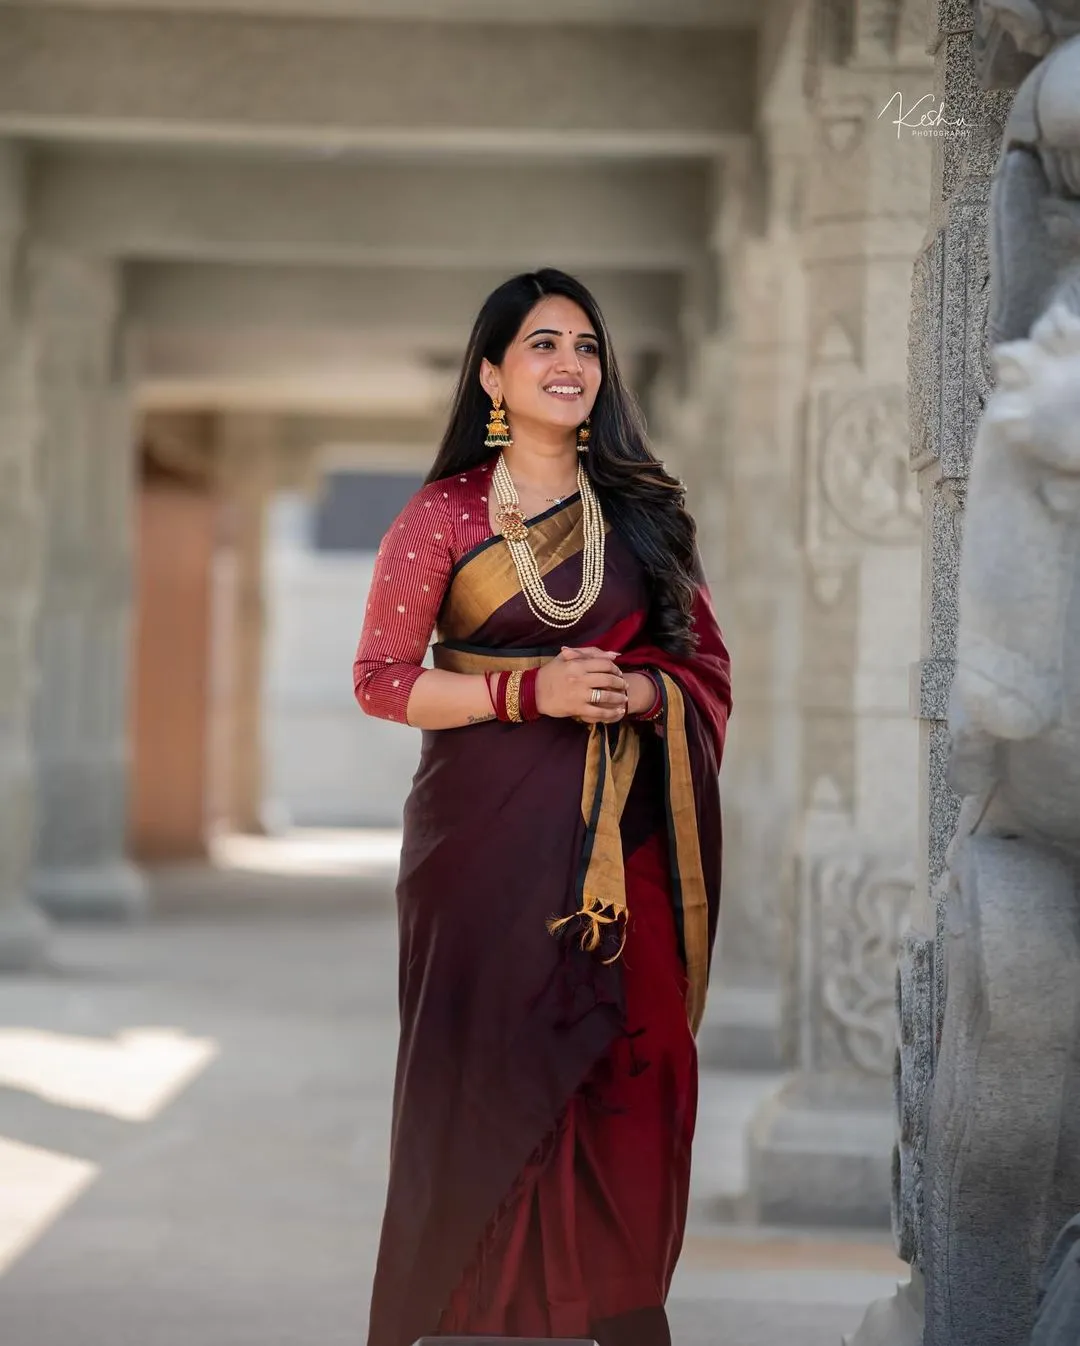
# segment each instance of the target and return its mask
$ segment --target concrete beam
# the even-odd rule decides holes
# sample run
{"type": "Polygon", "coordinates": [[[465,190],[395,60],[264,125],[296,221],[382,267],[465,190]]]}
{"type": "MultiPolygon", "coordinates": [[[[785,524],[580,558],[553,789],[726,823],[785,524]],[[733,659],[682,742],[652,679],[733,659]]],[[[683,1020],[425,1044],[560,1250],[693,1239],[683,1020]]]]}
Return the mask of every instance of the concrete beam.
{"type": "Polygon", "coordinates": [[[143,325],[135,336],[139,368],[138,401],[141,410],[258,410],[264,412],[377,416],[434,415],[445,412],[452,392],[453,372],[444,362],[427,360],[422,351],[378,351],[367,338],[342,330],[163,328],[143,325]]]}
{"type": "Polygon", "coordinates": [[[35,234],[47,241],[110,257],[244,262],[333,262],[396,266],[485,266],[524,269],[540,256],[567,268],[666,270],[687,268],[699,261],[708,243],[709,177],[705,164],[479,165],[233,161],[217,156],[199,158],[64,152],[40,155],[32,172],[30,213],[35,234]]]}
{"type": "MultiPolygon", "coordinates": [[[[505,272],[359,268],[133,264],[128,270],[127,314],[137,324],[146,328],[171,329],[322,330],[351,332],[374,348],[457,351],[463,348],[476,313],[487,293],[507,277],[505,272]]],[[[678,330],[680,278],[677,274],[610,272],[582,277],[597,294],[617,345],[666,348],[678,330]]]]}
{"type": "MultiPolygon", "coordinates": [[[[281,411],[304,410],[370,415],[444,414],[473,317],[487,292],[505,277],[501,272],[233,267],[192,264],[175,266],[139,265],[130,267],[127,310],[136,341],[140,407],[173,409],[238,408],[281,411]]],[[[680,279],[676,274],[608,274],[585,278],[594,288],[605,311],[624,370],[631,376],[641,355],[676,345],[680,279]]]]}
{"type": "Polygon", "coordinates": [[[570,38],[558,23],[522,25],[279,18],[272,21],[236,14],[93,11],[6,5],[0,8],[0,133],[52,139],[200,143],[309,147],[319,153],[353,150],[650,155],[708,155],[752,129],[756,39],[747,31],[582,26],[570,38]]]}
{"type": "MultiPolygon", "coordinates": [[[[182,4],[175,0],[0,0],[0,8],[26,6],[95,10],[108,9],[119,10],[212,12],[277,17],[383,18],[409,21],[474,22],[534,24],[538,15],[535,0],[183,0],[182,4]]],[[[544,0],[544,19],[558,23],[697,27],[712,28],[753,27],[759,22],[762,7],[758,0],[665,0],[661,7],[653,0],[544,0]]]]}

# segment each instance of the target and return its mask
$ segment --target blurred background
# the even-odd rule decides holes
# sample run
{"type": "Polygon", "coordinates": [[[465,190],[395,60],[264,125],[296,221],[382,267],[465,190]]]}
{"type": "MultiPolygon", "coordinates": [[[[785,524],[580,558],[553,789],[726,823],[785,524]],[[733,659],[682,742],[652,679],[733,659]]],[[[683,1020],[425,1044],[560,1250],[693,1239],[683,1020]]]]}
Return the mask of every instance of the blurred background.
{"type": "Polygon", "coordinates": [[[430,466],[472,318],[488,291],[513,272],[552,264],[579,274],[597,293],[659,456],[686,481],[718,613],[733,652],[736,707],[725,771],[725,914],[706,1025],[693,1218],[673,1313],[680,1341],[832,1344],[901,1273],[888,1236],[894,1040],[893,967],[918,866],[918,723],[908,708],[908,670],[919,654],[922,521],[905,390],[912,266],[929,226],[933,143],[894,118],[933,90],[925,4],[888,0],[92,0],[0,0],[0,965],[0,1344],[344,1343],[362,1339],[383,1189],[396,1018],[393,887],[401,809],[420,747],[416,733],[362,716],[352,698],[351,665],[378,539],[430,466]]]}

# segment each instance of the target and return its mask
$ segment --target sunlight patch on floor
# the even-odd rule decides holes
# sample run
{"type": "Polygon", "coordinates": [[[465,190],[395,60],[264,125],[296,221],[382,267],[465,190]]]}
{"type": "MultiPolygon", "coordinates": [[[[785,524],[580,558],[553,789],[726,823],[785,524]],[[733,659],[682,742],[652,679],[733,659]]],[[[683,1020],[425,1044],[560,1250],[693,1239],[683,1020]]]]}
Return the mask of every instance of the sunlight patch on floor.
{"type": "Polygon", "coordinates": [[[399,861],[402,839],[401,829],[328,829],[302,828],[271,836],[225,834],[212,838],[209,849],[211,862],[219,868],[271,874],[319,874],[361,877],[378,877],[395,874],[399,861]]]}
{"type": "Polygon", "coordinates": [[[0,1275],[4,1274],[21,1254],[28,1249],[77,1198],[99,1173],[99,1166],[67,1155],[54,1153],[0,1137],[0,1191],[4,1192],[0,1210],[0,1275]]]}
{"type": "Polygon", "coordinates": [[[29,1028],[0,1028],[0,1085],[23,1090],[55,1104],[99,1112],[125,1121],[140,1122],[153,1118],[217,1056],[219,1048],[213,1039],[194,1038],[174,1029],[145,1028],[126,1030],[111,1039],[76,1036],[29,1028]]]}

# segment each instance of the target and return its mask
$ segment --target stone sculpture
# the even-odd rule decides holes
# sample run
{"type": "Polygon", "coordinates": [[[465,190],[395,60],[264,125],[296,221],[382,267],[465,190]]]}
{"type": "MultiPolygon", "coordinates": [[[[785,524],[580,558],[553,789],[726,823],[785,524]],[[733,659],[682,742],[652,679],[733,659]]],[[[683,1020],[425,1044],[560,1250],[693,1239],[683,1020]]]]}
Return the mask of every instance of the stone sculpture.
{"type": "Polygon", "coordinates": [[[997,381],[980,426],[969,484],[962,568],[957,663],[950,708],[951,784],[966,799],[950,867],[943,948],[947,986],[924,1169],[927,1346],[1019,1346],[1031,1333],[1041,1265],[1061,1224],[1080,1209],[1080,721],[1080,299],[1080,38],[1072,38],[1043,59],[1017,92],[992,201],[993,290],[990,335],[997,381]]]}
{"type": "Polygon", "coordinates": [[[987,336],[996,379],[976,439],[965,513],[956,668],[950,703],[950,782],[965,801],[949,855],[936,946],[910,949],[902,967],[895,1217],[900,1251],[913,1265],[913,1286],[872,1308],[854,1341],[860,1346],[1025,1346],[1031,1336],[1042,1264],[1062,1224],[1080,1210],[1080,35],[1080,2],[1065,0],[1038,8],[1027,0],[992,0],[980,9],[974,48],[984,88],[1001,87],[1023,74],[1005,132],[991,200],[991,302],[987,336]]]}
{"type": "Polygon", "coordinates": [[[1035,1329],[1031,1341],[1031,1346],[1074,1346],[1080,1339],[1080,1217],[1076,1217],[1065,1226],[1055,1242],[1042,1275],[1039,1304],[1035,1329]]]}

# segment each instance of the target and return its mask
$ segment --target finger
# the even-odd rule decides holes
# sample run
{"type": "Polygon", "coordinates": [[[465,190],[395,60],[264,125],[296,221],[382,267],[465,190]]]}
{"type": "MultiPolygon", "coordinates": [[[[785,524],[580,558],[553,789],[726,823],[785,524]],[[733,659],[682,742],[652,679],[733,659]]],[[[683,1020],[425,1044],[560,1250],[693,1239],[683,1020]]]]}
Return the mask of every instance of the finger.
{"type": "Polygon", "coordinates": [[[614,723],[622,721],[626,716],[626,709],[609,709],[601,707],[591,707],[577,718],[583,723],[589,724],[602,723],[614,723]]]}
{"type": "Polygon", "coordinates": [[[614,708],[627,705],[629,698],[625,691],[618,689],[607,690],[601,689],[593,689],[586,701],[587,706],[599,708],[604,707],[614,708]]]}
{"type": "Polygon", "coordinates": [[[616,675],[606,675],[592,674],[581,689],[581,695],[588,699],[594,691],[600,691],[602,698],[616,698],[629,699],[630,690],[625,681],[616,675]]]}
{"type": "Polygon", "coordinates": [[[590,657],[594,657],[612,659],[616,657],[614,653],[595,646],[585,646],[583,647],[572,647],[578,654],[590,657]]]}
{"type": "Polygon", "coordinates": [[[629,690],[625,678],[617,674],[608,675],[596,674],[589,677],[589,686],[598,687],[605,690],[616,692],[625,696],[629,696],[629,690]]]}
{"type": "Polygon", "coordinates": [[[600,674],[611,676],[621,676],[620,670],[614,663],[606,659],[591,658],[580,660],[580,667],[577,671],[584,675],[600,674]]]}
{"type": "Polygon", "coordinates": [[[609,708],[599,707],[599,721],[606,723],[613,723],[621,721],[625,718],[627,711],[625,706],[609,708]]]}

